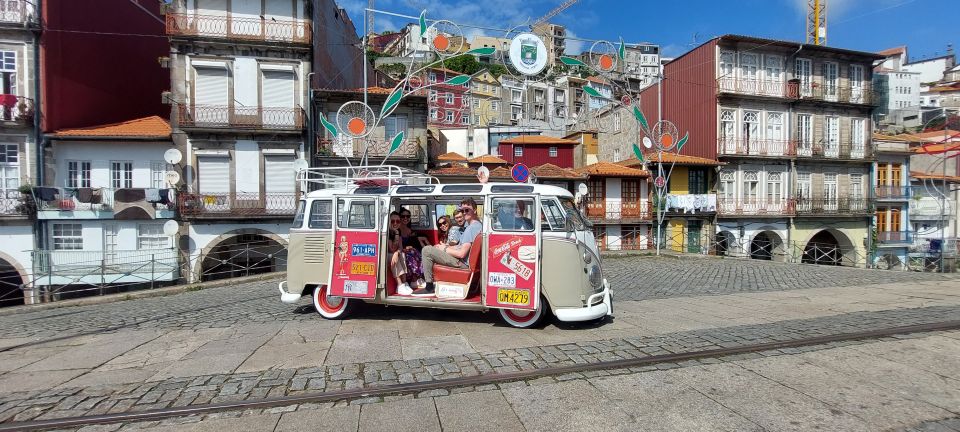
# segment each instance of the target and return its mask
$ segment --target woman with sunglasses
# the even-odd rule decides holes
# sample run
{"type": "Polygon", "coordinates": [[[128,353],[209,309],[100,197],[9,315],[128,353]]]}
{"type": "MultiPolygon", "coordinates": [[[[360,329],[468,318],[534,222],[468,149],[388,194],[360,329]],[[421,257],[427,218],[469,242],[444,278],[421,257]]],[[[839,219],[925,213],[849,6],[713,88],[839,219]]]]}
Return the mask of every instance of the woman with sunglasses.
{"type": "Polygon", "coordinates": [[[449,216],[444,215],[437,218],[438,236],[438,242],[437,246],[445,244],[448,244],[448,238],[450,231],[451,225],[449,216]]]}
{"type": "Polygon", "coordinates": [[[397,277],[398,287],[397,292],[402,295],[409,295],[413,290],[409,283],[415,282],[418,287],[424,285],[420,250],[422,243],[411,227],[411,212],[403,207],[398,211],[391,213],[391,235],[396,235],[398,244],[395,252],[391,249],[394,254],[391,260],[392,267],[396,263],[395,270],[400,270],[401,262],[403,266],[402,272],[394,272],[394,276],[397,277]],[[399,221],[397,225],[393,224],[393,213],[397,214],[399,221]]]}

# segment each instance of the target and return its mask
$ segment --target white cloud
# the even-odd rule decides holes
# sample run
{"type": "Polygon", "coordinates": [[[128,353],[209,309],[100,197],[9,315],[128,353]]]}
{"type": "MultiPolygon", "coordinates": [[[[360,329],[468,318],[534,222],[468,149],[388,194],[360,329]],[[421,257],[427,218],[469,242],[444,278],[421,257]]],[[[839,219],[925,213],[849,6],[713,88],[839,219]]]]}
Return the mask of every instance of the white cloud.
{"type": "Polygon", "coordinates": [[[583,40],[573,39],[579,37],[567,27],[566,32],[567,37],[566,39],[565,50],[565,54],[570,55],[577,55],[583,52],[586,44],[583,40]]]}

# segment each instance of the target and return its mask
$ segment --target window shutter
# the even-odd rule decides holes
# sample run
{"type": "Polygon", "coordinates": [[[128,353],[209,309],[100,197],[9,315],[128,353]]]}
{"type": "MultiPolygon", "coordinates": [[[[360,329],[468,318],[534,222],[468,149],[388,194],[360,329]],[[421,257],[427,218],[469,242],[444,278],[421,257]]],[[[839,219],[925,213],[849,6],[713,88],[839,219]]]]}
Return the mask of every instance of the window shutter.
{"type": "Polygon", "coordinates": [[[272,155],[270,156],[265,156],[265,190],[267,194],[276,193],[287,193],[291,194],[295,192],[295,181],[294,156],[284,156],[272,155]]]}
{"type": "Polygon", "coordinates": [[[198,160],[198,170],[199,190],[201,194],[226,194],[230,192],[229,179],[229,159],[224,157],[200,157],[198,160]]]}
{"type": "Polygon", "coordinates": [[[295,76],[292,72],[282,71],[263,71],[263,101],[262,105],[265,107],[294,107],[295,103],[295,76]]]}
{"type": "Polygon", "coordinates": [[[228,106],[229,83],[227,70],[224,68],[196,67],[195,102],[196,105],[205,105],[228,106]]]}

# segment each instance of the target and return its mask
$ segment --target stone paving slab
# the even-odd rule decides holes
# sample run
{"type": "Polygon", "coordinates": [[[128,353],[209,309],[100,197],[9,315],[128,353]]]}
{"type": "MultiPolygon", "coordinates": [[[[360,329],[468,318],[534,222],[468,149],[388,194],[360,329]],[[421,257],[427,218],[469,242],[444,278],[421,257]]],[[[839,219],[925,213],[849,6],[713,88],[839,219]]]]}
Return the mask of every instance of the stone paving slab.
{"type": "MultiPolygon", "coordinates": [[[[124,425],[104,425],[102,430],[135,430],[166,432],[170,426],[182,425],[181,430],[245,430],[242,423],[224,421],[250,419],[250,424],[261,424],[267,432],[275,416],[280,415],[276,430],[292,430],[291,425],[303,426],[300,430],[331,430],[320,420],[327,419],[347,430],[365,430],[379,430],[381,417],[397,424],[388,430],[420,430],[465,430],[506,430],[551,431],[577,430],[652,431],[788,430],[807,431],[842,430],[957,431],[958,418],[925,402],[927,392],[921,387],[910,393],[894,392],[877,397],[877,387],[887,379],[884,371],[865,367],[859,374],[851,374],[844,368],[818,367],[811,370],[806,354],[774,356],[761,355],[751,360],[718,359],[712,364],[675,365],[667,370],[650,369],[600,372],[599,376],[560,377],[418,395],[395,396],[386,401],[357,400],[347,404],[302,404],[297,406],[213,414],[124,425]],[[822,389],[794,387],[795,382],[820,382],[822,389]],[[828,395],[830,385],[850,394],[828,395]],[[481,414],[467,412],[466,407],[480,408],[481,414]],[[880,417],[871,416],[888,410],[880,417]],[[486,428],[496,422],[497,428],[486,428]]],[[[856,350],[887,352],[900,364],[912,365],[923,353],[894,349],[908,343],[926,350],[944,350],[957,358],[960,353],[960,332],[955,331],[848,344],[830,344],[837,347],[815,347],[813,353],[841,364],[858,361],[856,350]]],[[[960,383],[951,381],[955,391],[960,391],[960,383]]]]}

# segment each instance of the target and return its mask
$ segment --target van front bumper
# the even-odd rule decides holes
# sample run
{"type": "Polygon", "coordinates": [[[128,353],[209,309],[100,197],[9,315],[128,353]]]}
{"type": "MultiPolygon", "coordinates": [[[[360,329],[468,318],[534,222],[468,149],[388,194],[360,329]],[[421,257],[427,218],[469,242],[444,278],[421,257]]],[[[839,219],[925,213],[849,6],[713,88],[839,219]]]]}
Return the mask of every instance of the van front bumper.
{"type": "Polygon", "coordinates": [[[302,295],[287,292],[285,288],[287,281],[283,281],[278,284],[278,288],[280,292],[280,298],[281,302],[288,304],[294,304],[298,302],[302,295]]]}
{"type": "Polygon", "coordinates": [[[588,306],[577,308],[559,308],[552,311],[558,320],[567,322],[586,321],[597,319],[605,316],[612,315],[613,311],[612,302],[612,291],[610,290],[608,281],[604,278],[603,283],[603,291],[592,295],[587,300],[587,304],[593,306],[588,306]],[[598,297],[603,299],[601,302],[594,305],[598,297]]]}

